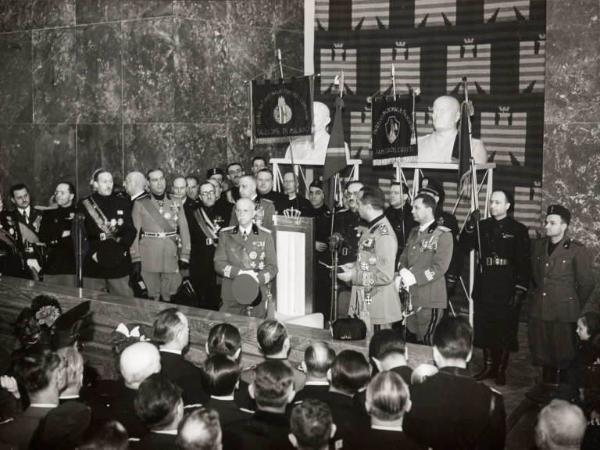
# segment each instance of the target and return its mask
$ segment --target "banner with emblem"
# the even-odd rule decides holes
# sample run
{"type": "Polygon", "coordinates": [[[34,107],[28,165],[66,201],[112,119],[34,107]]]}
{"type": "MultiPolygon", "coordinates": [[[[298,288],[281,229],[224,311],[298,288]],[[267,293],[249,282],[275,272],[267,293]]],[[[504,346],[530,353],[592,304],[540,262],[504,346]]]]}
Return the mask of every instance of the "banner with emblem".
{"type": "Polygon", "coordinates": [[[289,143],[290,137],[302,137],[311,136],[312,131],[313,113],[312,103],[313,99],[312,87],[313,79],[312,75],[303,77],[277,80],[253,80],[250,87],[252,140],[255,144],[276,143],[289,143]]]}
{"type": "Polygon", "coordinates": [[[413,121],[412,96],[376,96],[372,102],[372,124],[371,129],[373,166],[391,165],[398,157],[417,156],[417,151],[415,125],[413,121]]]}

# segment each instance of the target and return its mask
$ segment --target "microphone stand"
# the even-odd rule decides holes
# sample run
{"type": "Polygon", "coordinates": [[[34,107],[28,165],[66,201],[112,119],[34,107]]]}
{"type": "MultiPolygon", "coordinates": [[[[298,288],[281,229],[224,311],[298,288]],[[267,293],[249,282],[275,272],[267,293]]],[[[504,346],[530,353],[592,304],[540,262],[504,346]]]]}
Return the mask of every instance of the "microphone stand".
{"type": "Polygon", "coordinates": [[[77,213],[76,217],[75,230],[76,237],[75,235],[76,252],[75,256],[76,260],[76,278],[78,288],[83,288],[83,223],[86,216],[82,213],[77,213]]]}

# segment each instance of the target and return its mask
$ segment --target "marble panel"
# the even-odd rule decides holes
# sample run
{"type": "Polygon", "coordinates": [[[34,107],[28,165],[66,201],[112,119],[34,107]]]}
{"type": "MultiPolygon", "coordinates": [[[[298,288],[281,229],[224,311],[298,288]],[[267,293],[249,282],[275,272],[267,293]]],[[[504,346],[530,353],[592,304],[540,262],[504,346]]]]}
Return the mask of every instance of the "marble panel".
{"type": "Polygon", "coordinates": [[[554,203],[560,203],[570,210],[573,216],[570,227],[570,233],[594,252],[596,266],[600,265],[600,229],[595,225],[600,214],[600,186],[597,182],[600,178],[600,123],[588,123],[546,124],[545,130],[543,180],[544,192],[544,208],[548,205],[554,203]]]}
{"type": "Polygon", "coordinates": [[[34,153],[34,126],[30,124],[4,124],[0,126],[0,194],[6,202],[8,195],[8,190],[11,185],[23,181],[28,182],[33,165],[34,153]]]}
{"type": "Polygon", "coordinates": [[[165,18],[127,22],[123,22],[123,111],[125,123],[140,122],[168,122],[174,120],[174,99],[175,85],[174,60],[178,44],[175,41],[175,24],[173,18],[165,18]]]}
{"type": "Polygon", "coordinates": [[[230,92],[229,75],[232,67],[228,64],[226,40],[223,34],[223,29],[220,25],[205,21],[181,19],[177,23],[177,45],[174,62],[175,67],[175,118],[177,122],[209,122],[224,123],[227,112],[227,100],[230,92]]]}
{"type": "Polygon", "coordinates": [[[546,67],[545,120],[556,124],[574,121],[596,121],[600,115],[600,80],[598,76],[600,72],[600,55],[597,50],[600,37],[600,24],[597,20],[593,26],[572,24],[567,25],[563,28],[549,29],[547,33],[546,67]]]}
{"type": "Polygon", "coordinates": [[[78,98],[79,102],[78,123],[116,123],[121,121],[121,92],[122,88],[121,77],[121,28],[119,24],[99,24],[77,28],[77,49],[78,98]]]}
{"type": "Polygon", "coordinates": [[[68,26],[75,25],[76,0],[32,0],[32,28],[42,28],[68,26]]]}
{"type": "Polygon", "coordinates": [[[176,172],[183,174],[196,173],[203,179],[207,169],[213,167],[224,167],[228,161],[225,158],[227,147],[226,127],[222,126],[208,125],[199,123],[193,124],[183,124],[179,123],[174,125],[175,147],[175,153],[172,161],[169,161],[169,167],[173,168],[176,172]]]}
{"type": "Polygon", "coordinates": [[[302,31],[304,26],[304,0],[253,0],[255,1],[234,2],[230,8],[229,21],[238,24],[249,25],[255,27],[260,27],[286,29],[298,30],[302,31]]]}
{"type": "Polygon", "coordinates": [[[196,19],[207,20],[213,22],[227,22],[228,12],[231,7],[232,0],[176,0],[174,3],[174,13],[179,17],[195,20],[196,19]]]}
{"type": "Polygon", "coordinates": [[[0,32],[22,31],[31,29],[32,24],[32,0],[0,0],[0,32]]]}
{"type": "Polygon", "coordinates": [[[34,123],[53,123],[74,122],[77,110],[76,33],[75,28],[67,29],[37,30],[33,31],[33,81],[34,123]]]}
{"type": "Polygon", "coordinates": [[[133,19],[166,16],[173,15],[173,0],[121,0],[121,19],[133,19]]]}
{"type": "Polygon", "coordinates": [[[577,24],[582,25],[589,24],[598,20],[598,16],[600,12],[600,3],[596,0],[579,0],[575,3],[561,0],[546,0],[546,15],[547,29],[549,30],[577,24]]]}
{"type": "Polygon", "coordinates": [[[282,55],[282,62],[284,74],[284,77],[300,76],[304,76],[304,32],[298,31],[276,30],[275,35],[275,42],[274,44],[276,49],[281,49],[282,55]]]}
{"type": "Polygon", "coordinates": [[[172,123],[147,123],[145,124],[130,124],[124,126],[124,151],[125,171],[137,170],[145,172],[152,168],[161,167],[167,173],[172,173],[176,171],[174,162],[176,158],[175,131],[172,123]]]}
{"type": "Polygon", "coordinates": [[[95,23],[120,20],[121,16],[121,6],[122,0],[76,0],[76,20],[77,24],[95,23]]]}
{"type": "Polygon", "coordinates": [[[92,173],[97,169],[102,167],[112,171],[115,183],[122,183],[123,179],[123,160],[122,129],[121,125],[109,124],[79,124],[77,127],[77,158],[78,190],[80,198],[89,195],[90,191],[89,187],[89,183],[92,173]]]}
{"type": "Polygon", "coordinates": [[[31,48],[31,36],[29,32],[20,33],[11,33],[0,35],[0,81],[0,97],[2,101],[0,105],[0,123],[25,122],[32,123],[32,76],[31,67],[32,63],[31,48]]]}

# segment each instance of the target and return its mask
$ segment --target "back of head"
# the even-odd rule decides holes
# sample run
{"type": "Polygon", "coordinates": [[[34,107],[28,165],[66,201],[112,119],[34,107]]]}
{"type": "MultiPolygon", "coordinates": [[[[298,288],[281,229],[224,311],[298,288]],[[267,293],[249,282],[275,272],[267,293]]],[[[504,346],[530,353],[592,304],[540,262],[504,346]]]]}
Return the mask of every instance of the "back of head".
{"type": "Polygon", "coordinates": [[[59,369],[61,365],[61,359],[56,353],[48,350],[30,350],[22,353],[15,362],[14,369],[15,375],[30,395],[46,389],[52,382],[55,371],[59,369]]]}
{"type": "Polygon", "coordinates": [[[382,421],[394,421],[400,419],[410,408],[410,396],[408,387],[400,375],[392,371],[385,371],[378,374],[372,379],[367,388],[366,395],[367,411],[373,417],[382,421]]]}
{"type": "Polygon", "coordinates": [[[127,347],[120,355],[119,364],[120,372],[127,387],[133,389],[137,389],[142,382],[150,375],[160,372],[161,368],[159,351],[154,345],[147,342],[137,342],[127,347]]]}
{"type": "Polygon", "coordinates": [[[353,395],[366,385],[370,377],[370,368],[365,356],[355,350],[342,350],[336,357],[331,368],[331,386],[349,395],[353,395]]]}
{"type": "Polygon", "coordinates": [[[331,438],[332,424],[332,415],[329,406],[321,401],[314,399],[307,399],[293,407],[290,417],[290,431],[295,437],[299,448],[303,450],[317,450],[326,447],[331,438]]]}
{"type": "Polygon", "coordinates": [[[403,337],[397,330],[389,329],[383,329],[376,332],[372,337],[369,343],[369,357],[380,360],[391,354],[396,353],[402,355],[406,355],[406,343],[403,337]]]}
{"type": "Polygon", "coordinates": [[[232,358],[241,350],[241,336],[238,329],[233,325],[226,323],[221,323],[214,326],[210,329],[207,341],[207,353],[210,355],[218,353],[219,354],[223,354],[232,358]]]}
{"type": "Polygon", "coordinates": [[[176,448],[182,450],[221,450],[221,445],[222,435],[218,412],[213,410],[198,409],[189,414],[180,424],[176,441],[176,448]]]}
{"type": "Polygon", "coordinates": [[[162,430],[177,422],[183,413],[183,406],[181,394],[181,389],[162,374],[158,373],[151,375],[142,382],[138,389],[134,403],[136,413],[142,422],[151,430],[162,430]]]}
{"type": "Polygon", "coordinates": [[[385,207],[385,196],[382,190],[377,187],[366,186],[361,189],[360,203],[371,205],[374,210],[378,211],[382,211],[385,207]]]}
{"type": "Polygon", "coordinates": [[[472,350],[473,332],[472,328],[466,319],[462,317],[446,317],[440,321],[435,330],[433,340],[433,345],[445,359],[452,359],[467,360],[472,350]]]}
{"type": "Polygon", "coordinates": [[[178,331],[185,325],[181,319],[181,314],[177,308],[167,308],[158,313],[154,322],[154,330],[153,328],[154,339],[162,344],[166,344],[174,340],[178,331]]]}
{"type": "Polygon", "coordinates": [[[225,354],[212,354],[204,362],[202,368],[202,385],[207,394],[215,396],[227,396],[233,393],[239,380],[240,374],[240,369],[238,364],[225,354]]]}
{"type": "Polygon", "coordinates": [[[293,393],[293,372],[291,368],[282,361],[274,360],[268,360],[258,365],[255,370],[255,378],[252,384],[252,388],[254,393],[254,397],[259,408],[282,408],[293,399],[289,396],[293,393]]]}
{"type": "Polygon", "coordinates": [[[536,429],[536,442],[538,447],[542,449],[563,450],[579,449],[584,435],[587,424],[586,419],[582,411],[579,407],[564,400],[553,399],[539,414],[536,429]]]}
{"type": "Polygon", "coordinates": [[[313,376],[322,378],[326,377],[328,371],[331,367],[335,358],[335,351],[329,347],[325,342],[315,342],[307,347],[304,354],[304,360],[308,374],[313,376]]]}
{"type": "Polygon", "coordinates": [[[61,359],[66,370],[66,381],[67,387],[76,386],[82,387],[83,381],[84,361],[83,357],[76,346],[62,347],[57,352],[57,353],[61,359]]]}
{"type": "Polygon", "coordinates": [[[265,356],[269,356],[277,354],[283,350],[285,342],[288,337],[287,330],[283,324],[275,320],[264,320],[259,327],[257,331],[257,340],[262,352],[265,356]]]}
{"type": "Polygon", "coordinates": [[[125,428],[120,422],[112,420],[108,422],[99,428],[86,443],[78,447],[78,450],[127,450],[129,447],[128,434],[125,428]]]}

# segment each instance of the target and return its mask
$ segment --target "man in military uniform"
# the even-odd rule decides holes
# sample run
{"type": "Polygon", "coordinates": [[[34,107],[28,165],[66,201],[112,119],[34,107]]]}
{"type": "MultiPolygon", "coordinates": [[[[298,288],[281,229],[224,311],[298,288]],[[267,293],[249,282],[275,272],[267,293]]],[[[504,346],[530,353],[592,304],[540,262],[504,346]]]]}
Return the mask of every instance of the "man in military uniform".
{"type": "Polygon", "coordinates": [[[434,214],[436,203],[432,196],[425,194],[418,194],[414,201],[412,210],[414,219],[420,225],[414,227],[409,234],[405,248],[401,255],[399,265],[399,275],[396,279],[396,287],[408,290],[415,313],[407,318],[407,330],[416,336],[417,341],[428,345],[432,344],[433,332],[441,319],[447,306],[447,295],[444,275],[448,268],[452,257],[453,241],[450,230],[436,222],[434,214]]]}
{"type": "Polygon", "coordinates": [[[415,224],[414,220],[411,213],[411,208],[408,193],[408,187],[403,183],[392,181],[390,189],[389,202],[390,206],[385,211],[385,215],[389,221],[393,229],[397,239],[398,245],[398,250],[396,260],[396,265],[405,246],[407,237],[410,231],[415,224]]]}
{"type": "Polygon", "coordinates": [[[201,202],[188,206],[191,202],[186,202],[184,209],[189,227],[191,240],[190,273],[191,281],[199,301],[199,306],[203,308],[218,310],[220,305],[220,294],[217,282],[217,277],[214,267],[214,256],[218,241],[218,235],[220,230],[225,224],[224,218],[215,203],[216,199],[215,188],[208,180],[200,185],[200,196],[201,202]]]}
{"type": "MultiPolygon", "coordinates": [[[[477,381],[494,377],[497,385],[504,385],[506,381],[505,376],[510,352],[518,351],[518,340],[517,336],[520,305],[529,287],[530,271],[530,245],[527,228],[507,214],[512,204],[506,192],[498,190],[492,193],[490,203],[490,217],[479,222],[481,249],[479,264],[475,273],[475,281],[473,294],[474,302],[474,325],[475,345],[483,349],[484,357],[484,368],[474,376],[477,381]]],[[[475,223],[479,215],[477,211],[469,220],[460,238],[460,244],[466,251],[478,248],[478,240],[475,223]]]]}
{"type": "Polygon", "coordinates": [[[331,213],[324,201],[325,197],[322,182],[318,180],[314,180],[309,187],[309,199],[312,209],[308,216],[315,218],[314,226],[315,228],[315,262],[314,266],[316,282],[316,297],[315,312],[322,312],[325,318],[325,323],[329,322],[331,311],[331,285],[330,270],[325,266],[330,264],[331,259],[327,244],[331,229],[331,213]]]}
{"type": "Polygon", "coordinates": [[[595,286],[591,254],[581,243],[567,236],[567,232],[571,217],[570,211],[560,205],[550,205],[547,210],[545,228],[546,238],[534,241],[531,254],[532,268],[532,284],[529,297],[529,321],[528,328],[529,342],[533,363],[543,368],[542,383],[528,393],[528,397],[536,400],[549,394],[564,380],[575,355],[577,340],[575,330],[577,320],[583,307],[590,298],[595,286]]]}
{"type": "Polygon", "coordinates": [[[72,183],[63,181],[56,186],[54,196],[57,207],[44,211],[40,227],[40,239],[46,246],[46,252],[47,258],[44,267],[44,281],[51,284],[76,287],[76,266],[74,241],[75,237],[76,209],[73,203],[75,195],[75,189],[72,183]]]}
{"type": "Polygon", "coordinates": [[[263,318],[268,314],[272,318],[274,314],[274,306],[271,300],[270,283],[275,277],[277,273],[277,260],[273,238],[269,230],[253,222],[256,214],[255,204],[250,199],[242,198],[236,203],[235,212],[238,225],[222,229],[219,237],[220,241],[214,256],[215,271],[224,277],[222,284],[221,297],[223,301],[222,311],[237,314],[249,314],[255,317],[263,318]],[[239,274],[247,274],[253,277],[260,287],[259,296],[253,307],[249,307],[239,304],[234,296],[233,289],[233,281],[239,274]]]}
{"type": "Polygon", "coordinates": [[[225,193],[227,199],[230,203],[235,204],[240,197],[240,182],[245,173],[242,166],[240,162],[232,162],[226,167],[227,178],[231,187],[225,193]]]}
{"type": "Polygon", "coordinates": [[[150,189],[150,196],[136,201],[133,206],[132,216],[134,225],[137,231],[137,237],[131,247],[131,255],[134,266],[134,272],[140,272],[148,290],[149,299],[159,300],[162,296],[163,301],[170,301],[171,296],[175,294],[182,280],[180,270],[188,269],[190,250],[190,239],[188,225],[182,206],[166,194],[166,183],[163,171],[158,169],[148,171],[148,177],[150,189]]]}
{"type": "Polygon", "coordinates": [[[127,174],[125,178],[124,187],[132,202],[141,197],[147,196],[148,194],[146,190],[147,188],[147,180],[144,174],[138,171],[132,171],[127,174]]]}
{"type": "Polygon", "coordinates": [[[231,219],[232,211],[232,206],[222,194],[222,188],[220,183],[214,178],[209,178],[207,181],[212,184],[215,190],[215,195],[216,199],[215,204],[215,208],[219,211],[219,215],[223,218],[225,224],[229,224],[231,219]]]}
{"type": "Polygon", "coordinates": [[[286,197],[283,193],[273,190],[273,174],[271,170],[267,168],[260,169],[256,175],[257,192],[259,197],[268,199],[272,201],[278,213],[280,213],[283,211],[277,210],[277,205],[283,201],[285,201],[286,197]]]}
{"type": "Polygon", "coordinates": [[[395,261],[397,249],[397,241],[390,224],[384,214],[384,206],[385,200],[383,192],[377,188],[364,187],[358,194],[358,211],[361,218],[367,223],[366,230],[362,234],[358,243],[358,257],[355,263],[343,265],[344,271],[337,275],[343,281],[352,283],[352,298],[350,304],[350,315],[361,315],[368,326],[390,327],[393,322],[402,320],[403,314],[397,290],[394,285],[395,261]]]}
{"type": "MultiPolygon", "coordinates": [[[[256,186],[256,180],[251,176],[242,176],[239,181],[239,191],[241,198],[249,199],[255,204],[256,214],[253,220],[258,224],[272,231],[273,229],[273,216],[277,214],[273,202],[265,198],[262,198],[257,195],[256,186]]],[[[230,226],[234,226],[238,224],[237,214],[231,213],[230,226]]],[[[235,209],[235,205],[232,209],[235,209]]]]}
{"type": "Polygon", "coordinates": [[[129,277],[131,269],[131,263],[129,249],[136,237],[136,231],[131,218],[130,200],[119,197],[113,192],[113,178],[111,173],[104,169],[97,169],[92,176],[92,186],[94,193],[81,201],[77,210],[85,215],[83,223],[88,247],[83,263],[84,287],[97,290],[107,290],[112,294],[131,297],[133,293],[129,285],[129,277]]]}

